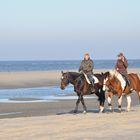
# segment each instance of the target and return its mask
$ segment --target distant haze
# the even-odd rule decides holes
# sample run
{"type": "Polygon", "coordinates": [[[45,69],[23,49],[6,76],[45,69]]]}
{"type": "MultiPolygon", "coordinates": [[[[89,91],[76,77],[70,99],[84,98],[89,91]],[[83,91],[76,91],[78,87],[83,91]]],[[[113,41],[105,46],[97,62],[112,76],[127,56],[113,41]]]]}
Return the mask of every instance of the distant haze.
{"type": "Polygon", "coordinates": [[[116,0],[118,1],[110,0],[2,0],[0,6],[0,60],[77,60],[82,59],[85,52],[90,52],[92,59],[116,59],[116,55],[120,52],[124,52],[127,58],[132,59],[140,59],[140,0],[116,0]]]}

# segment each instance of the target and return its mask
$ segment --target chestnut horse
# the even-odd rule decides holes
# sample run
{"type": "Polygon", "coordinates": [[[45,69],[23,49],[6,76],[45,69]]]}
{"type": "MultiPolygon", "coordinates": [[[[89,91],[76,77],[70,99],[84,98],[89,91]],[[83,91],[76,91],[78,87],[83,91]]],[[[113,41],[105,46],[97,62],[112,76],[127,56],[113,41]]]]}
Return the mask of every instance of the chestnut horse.
{"type": "MultiPolygon", "coordinates": [[[[92,94],[92,90],[93,86],[87,82],[86,78],[85,78],[84,74],[75,72],[69,72],[63,73],[62,71],[61,84],[61,89],[64,90],[67,85],[72,84],[74,87],[74,91],[77,93],[78,99],[76,103],[76,106],[74,112],[75,114],[78,111],[78,107],[80,102],[82,103],[84,111],[85,114],[87,111],[86,105],[85,105],[83,96],[85,95],[89,95],[94,94],[93,92],[92,94]]],[[[104,110],[105,94],[106,93],[102,90],[103,88],[103,79],[101,74],[95,74],[96,78],[97,77],[99,81],[100,82],[94,85],[95,93],[98,97],[99,98],[100,106],[100,112],[102,113],[104,110]]]]}
{"type": "Polygon", "coordinates": [[[140,100],[140,80],[137,74],[132,73],[128,75],[129,79],[131,83],[131,86],[130,86],[132,90],[130,92],[130,89],[128,85],[126,83],[124,88],[123,89],[122,81],[121,81],[117,78],[121,76],[121,74],[116,71],[109,71],[111,72],[107,72],[105,73],[109,75],[106,77],[108,78],[104,79],[104,83],[103,90],[108,92],[108,103],[110,111],[114,110],[112,108],[111,100],[112,102],[112,97],[113,95],[117,95],[118,97],[118,105],[119,103],[118,107],[120,112],[121,112],[121,108],[122,100],[123,95],[125,95],[127,99],[127,107],[126,111],[130,111],[131,105],[131,100],[130,93],[131,95],[132,91],[136,91],[139,97],[140,100]]]}

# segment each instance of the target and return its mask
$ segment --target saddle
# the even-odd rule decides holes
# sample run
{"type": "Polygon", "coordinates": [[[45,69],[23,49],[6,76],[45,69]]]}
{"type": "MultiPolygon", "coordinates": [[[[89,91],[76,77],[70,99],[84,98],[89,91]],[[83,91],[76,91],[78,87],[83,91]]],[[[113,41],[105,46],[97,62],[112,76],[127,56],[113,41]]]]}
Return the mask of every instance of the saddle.
{"type": "MultiPolygon", "coordinates": [[[[125,89],[123,90],[125,90],[127,86],[131,87],[131,83],[130,79],[127,79],[126,76],[125,76],[122,74],[121,74],[126,83],[125,89]]],[[[132,90],[131,88],[130,90],[132,90]]]]}
{"type": "Polygon", "coordinates": [[[111,75],[116,77],[117,79],[118,77],[119,82],[120,80],[121,86],[123,90],[124,91],[126,87],[126,83],[127,84],[125,80],[121,74],[115,70],[111,70],[110,73],[111,75]]]}
{"type": "Polygon", "coordinates": [[[127,85],[130,86],[130,83],[126,77],[120,73],[116,71],[110,71],[110,74],[113,75],[118,78],[118,79],[121,83],[121,86],[124,92],[125,88],[126,90],[127,85]]]}
{"type": "MultiPolygon", "coordinates": [[[[97,77],[93,75],[92,76],[94,83],[95,84],[99,83],[99,81],[97,77]]],[[[88,84],[92,84],[90,80],[86,74],[84,73],[83,73],[88,84]]]]}

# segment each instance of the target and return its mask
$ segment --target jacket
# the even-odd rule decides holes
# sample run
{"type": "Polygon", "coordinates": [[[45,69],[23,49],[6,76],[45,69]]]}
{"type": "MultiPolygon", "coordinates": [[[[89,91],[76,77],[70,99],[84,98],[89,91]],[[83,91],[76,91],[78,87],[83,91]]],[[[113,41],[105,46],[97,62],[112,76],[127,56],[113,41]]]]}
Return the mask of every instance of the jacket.
{"type": "Polygon", "coordinates": [[[93,74],[93,70],[94,66],[93,62],[90,58],[89,60],[83,60],[81,63],[79,70],[79,72],[82,71],[86,74],[93,74]]]}
{"type": "Polygon", "coordinates": [[[117,62],[115,68],[119,73],[126,73],[127,71],[128,66],[128,62],[126,58],[124,56],[124,62],[121,60],[117,60],[117,62]]]}

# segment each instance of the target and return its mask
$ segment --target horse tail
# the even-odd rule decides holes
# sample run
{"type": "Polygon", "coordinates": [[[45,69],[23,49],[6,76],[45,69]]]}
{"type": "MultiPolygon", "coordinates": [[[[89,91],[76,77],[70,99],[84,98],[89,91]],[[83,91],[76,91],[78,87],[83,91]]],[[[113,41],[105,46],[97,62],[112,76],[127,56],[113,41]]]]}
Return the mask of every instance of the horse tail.
{"type": "Polygon", "coordinates": [[[139,99],[140,101],[140,76],[138,74],[139,84],[138,85],[139,89],[138,93],[139,99]]]}
{"type": "MultiPolygon", "coordinates": [[[[137,74],[132,73],[131,75],[130,73],[130,75],[132,79],[135,79],[133,84],[132,84],[134,87],[135,91],[136,91],[140,101],[140,76],[137,74]]],[[[132,80],[132,82],[133,82],[133,81],[132,80]]]]}

